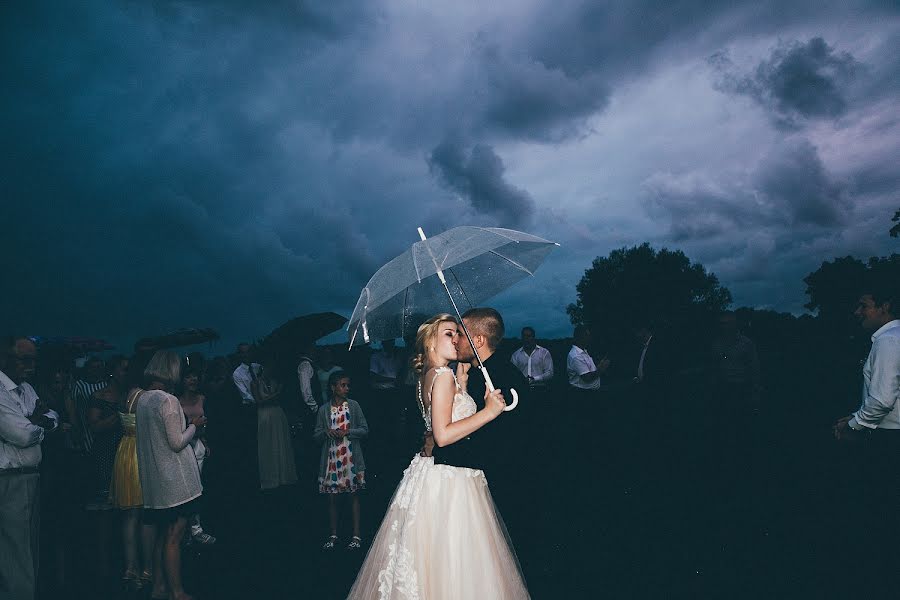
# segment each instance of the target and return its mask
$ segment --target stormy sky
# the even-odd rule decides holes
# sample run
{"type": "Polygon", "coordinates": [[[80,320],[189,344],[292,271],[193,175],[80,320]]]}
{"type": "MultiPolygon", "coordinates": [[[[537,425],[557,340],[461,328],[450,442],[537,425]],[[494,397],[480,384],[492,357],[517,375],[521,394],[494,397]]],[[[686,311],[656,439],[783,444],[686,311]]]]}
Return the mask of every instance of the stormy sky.
{"type": "Polygon", "coordinates": [[[536,275],[495,299],[514,335],[523,324],[534,324],[540,337],[562,337],[572,332],[564,307],[575,299],[575,285],[594,257],[642,242],[681,250],[716,274],[734,295],[735,304],[800,313],[805,300],[802,277],[836,255],[885,255],[899,248],[887,232],[900,201],[900,14],[894,2],[648,2],[579,2],[525,0],[485,2],[107,1],[5,3],[0,11],[2,162],[3,329],[27,334],[104,336],[127,350],[135,338],[183,327],[214,327],[222,333],[222,353],[239,339],[259,338],[292,316],[327,309],[349,316],[364,283],[378,267],[415,241],[417,225],[434,234],[458,224],[518,228],[561,244],[536,275]]]}

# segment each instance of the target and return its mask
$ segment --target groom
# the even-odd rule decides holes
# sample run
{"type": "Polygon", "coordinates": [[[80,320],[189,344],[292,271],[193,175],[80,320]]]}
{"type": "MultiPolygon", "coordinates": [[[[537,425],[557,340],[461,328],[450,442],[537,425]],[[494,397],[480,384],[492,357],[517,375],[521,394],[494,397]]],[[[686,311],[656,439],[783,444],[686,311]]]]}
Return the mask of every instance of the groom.
{"type": "MultiPolygon", "coordinates": [[[[516,409],[504,413],[481,429],[472,439],[470,450],[484,468],[493,498],[505,520],[514,542],[519,518],[517,512],[524,505],[522,495],[524,476],[530,465],[525,456],[528,447],[535,445],[528,438],[526,430],[526,413],[531,408],[528,397],[529,385],[524,376],[508,359],[495,354],[504,336],[504,325],[502,317],[494,308],[472,308],[462,315],[462,319],[472,338],[472,342],[489,374],[495,388],[501,390],[508,405],[512,403],[511,387],[519,393],[519,404],[516,409]]],[[[460,363],[470,363],[467,390],[477,404],[479,409],[483,408],[486,384],[473,350],[464,334],[458,336],[456,346],[460,363]]]]}

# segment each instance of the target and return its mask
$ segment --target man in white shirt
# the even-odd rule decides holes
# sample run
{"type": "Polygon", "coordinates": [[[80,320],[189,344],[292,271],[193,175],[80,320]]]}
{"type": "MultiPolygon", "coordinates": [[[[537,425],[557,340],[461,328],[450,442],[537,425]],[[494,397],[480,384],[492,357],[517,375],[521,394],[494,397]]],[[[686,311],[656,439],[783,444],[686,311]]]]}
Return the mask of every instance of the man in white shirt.
{"type": "Polygon", "coordinates": [[[592,340],[591,330],[585,325],[577,325],[574,331],[574,343],[567,357],[567,371],[568,381],[571,388],[578,391],[592,391],[601,388],[603,384],[602,376],[608,369],[610,365],[609,359],[605,357],[595,364],[594,360],[587,350],[592,340]]]}
{"type": "Polygon", "coordinates": [[[250,356],[250,346],[246,343],[242,343],[237,346],[237,357],[240,363],[234,371],[232,375],[234,383],[238,390],[244,405],[255,405],[256,401],[252,393],[252,382],[254,377],[259,374],[261,366],[257,363],[252,362],[250,356]]]}
{"type": "Polygon", "coordinates": [[[868,292],[861,297],[855,313],[863,328],[873,332],[871,349],[863,367],[863,393],[861,405],[856,412],[837,421],[834,428],[837,439],[850,439],[860,432],[881,430],[893,434],[900,435],[900,322],[892,305],[893,298],[880,297],[868,292]]]}
{"type": "Polygon", "coordinates": [[[382,340],[382,350],[373,352],[370,357],[370,368],[371,386],[373,390],[385,391],[386,390],[394,391],[397,387],[397,379],[401,366],[400,362],[401,357],[398,351],[397,352],[394,339],[382,340]]]}
{"type": "Polygon", "coordinates": [[[834,436],[841,441],[862,441],[862,452],[848,475],[859,487],[865,504],[854,508],[848,521],[837,528],[852,537],[858,535],[859,551],[864,553],[864,563],[857,572],[874,574],[863,581],[866,585],[883,583],[889,586],[891,595],[896,595],[897,590],[891,577],[883,578],[879,575],[895,572],[900,553],[897,549],[900,535],[900,518],[897,514],[896,503],[900,493],[900,381],[900,321],[897,309],[900,294],[895,290],[880,290],[872,286],[874,290],[861,296],[855,314],[864,329],[872,332],[872,346],[863,367],[863,381],[862,400],[857,411],[838,420],[834,426],[834,436]]]}
{"type": "Polygon", "coordinates": [[[25,381],[35,371],[36,347],[28,338],[0,338],[0,416],[0,597],[31,600],[34,596],[39,557],[39,466],[42,458],[40,445],[46,433],[55,429],[60,417],[40,402],[34,388],[25,381]]]}
{"type": "Polygon", "coordinates": [[[552,380],[554,373],[553,361],[550,352],[544,347],[537,345],[535,329],[527,325],[521,330],[522,346],[512,354],[511,361],[527,379],[531,388],[536,391],[546,390],[552,380]]]}
{"type": "Polygon", "coordinates": [[[402,366],[401,362],[402,358],[392,338],[381,341],[381,349],[371,352],[369,363],[369,392],[363,404],[370,430],[379,435],[382,442],[380,447],[371,446],[375,452],[375,460],[384,463],[396,462],[398,466],[405,460],[405,454],[400,454],[401,445],[399,440],[402,434],[401,407],[398,385],[398,379],[402,366]],[[382,450],[387,453],[381,455],[382,450]]]}

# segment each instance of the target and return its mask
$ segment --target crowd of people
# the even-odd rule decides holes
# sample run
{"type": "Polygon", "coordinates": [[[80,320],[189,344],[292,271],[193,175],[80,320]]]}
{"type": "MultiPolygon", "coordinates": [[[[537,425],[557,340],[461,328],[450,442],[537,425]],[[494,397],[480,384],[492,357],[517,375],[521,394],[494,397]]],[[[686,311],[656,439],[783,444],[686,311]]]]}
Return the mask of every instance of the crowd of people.
{"type": "MultiPolygon", "coordinates": [[[[232,355],[211,358],[195,351],[184,357],[171,350],[137,349],[132,356],[87,357],[75,362],[43,360],[35,343],[27,337],[4,338],[0,355],[0,588],[11,599],[49,598],[79,578],[96,582],[96,589],[146,593],[152,598],[189,599],[182,577],[183,548],[214,548],[222,536],[206,527],[209,496],[247,497],[301,487],[322,497],[321,519],[327,523],[327,535],[315,543],[325,553],[343,550],[364,556],[377,523],[363,523],[365,493],[374,473],[402,472],[411,455],[433,455],[436,463],[483,470],[490,480],[490,494],[505,522],[504,536],[518,551],[532,539],[541,507],[523,506],[522,490],[535,485],[528,465],[553,465],[555,485],[582,486],[622,437],[608,434],[609,423],[632,429],[641,441],[628,445],[660,470],[672,445],[672,424],[685,422],[681,408],[666,400],[685,367],[673,342],[650,321],[633,322],[633,361],[617,364],[587,326],[578,325],[565,355],[538,344],[534,326],[521,329],[521,347],[502,349],[505,332],[502,316],[492,309],[476,309],[465,317],[471,337],[441,355],[429,355],[434,367],[468,380],[468,394],[482,409],[490,397],[485,381],[455,370],[457,364],[483,365],[509,405],[516,389],[520,407],[479,424],[480,433],[448,434],[443,425],[435,452],[431,414],[427,413],[411,339],[398,348],[391,339],[362,354],[316,345],[313,339],[299,343],[288,374],[258,355],[251,344],[240,344],[232,355]],[[228,471],[228,485],[207,486],[211,470],[228,471]],[[625,388],[631,399],[627,406],[605,400],[625,388]],[[89,561],[75,554],[89,547],[89,561]]],[[[880,498],[897,497],[897,476],[887,475],[900,431],[900,330],[894,296],[874,290],[863,295],[856,316],[873,335],[873,348],[864,367],[864,391],[860,409],[836,422],[833,435],[840,440],[872,439],[872,476],[880,498]]],[[[720,314],[715,338],[702,362],[709,394],[723,400],[717,408],[721,435],[711,442],[721,456],[718,467],[734,473],[764,392],[755,344],[741,332],[735,313],[720,314]]],[[[512,580],[510,597],[525,597],[524,585],[512,580]]],[[[372,566],[362,571],[371,583],[379,578],[372,566]]],[[[534,565],[522,559],[524,583],[534,565]]]]}

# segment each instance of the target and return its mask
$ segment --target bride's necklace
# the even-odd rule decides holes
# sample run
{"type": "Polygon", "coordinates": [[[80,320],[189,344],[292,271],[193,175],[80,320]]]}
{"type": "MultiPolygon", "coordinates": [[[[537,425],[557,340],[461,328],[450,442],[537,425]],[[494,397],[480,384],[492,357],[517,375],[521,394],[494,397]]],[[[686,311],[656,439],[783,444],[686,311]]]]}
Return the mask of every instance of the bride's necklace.
{"type": "Polygon", "coordinates": [[[417,399],[420,410],[422,417],[425,422],[426,426],[426,431],[431,431],[431,424],[427,416],[423,398],[422,389],[422,382],[420,378],[417,383],[417,399]]]}

